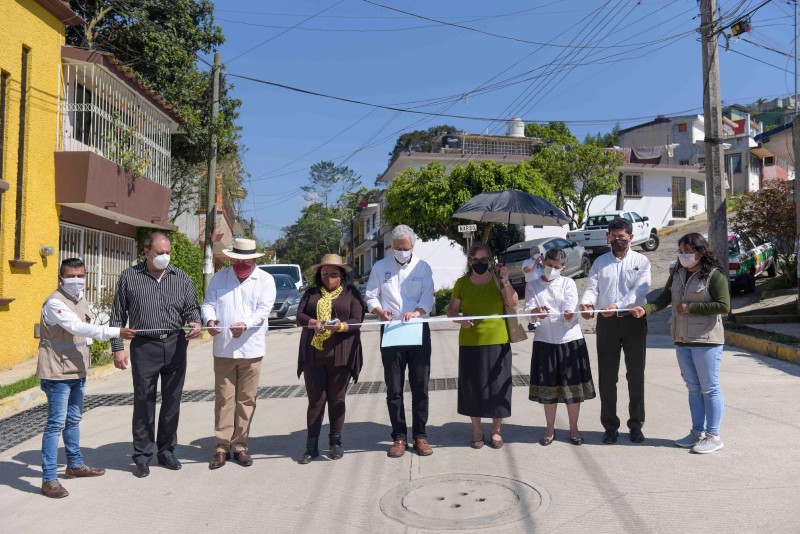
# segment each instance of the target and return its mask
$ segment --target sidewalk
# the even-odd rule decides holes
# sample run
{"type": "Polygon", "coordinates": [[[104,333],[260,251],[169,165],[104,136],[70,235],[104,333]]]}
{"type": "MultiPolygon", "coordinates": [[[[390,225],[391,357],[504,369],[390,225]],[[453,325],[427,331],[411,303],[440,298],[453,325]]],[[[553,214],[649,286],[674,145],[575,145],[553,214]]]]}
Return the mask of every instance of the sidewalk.
{"type": "MultiPolygon", "coordinates": [[[[648,347],[646,443],[633,446],[623,432],[617,445],[600,444],[599,398],[582,404],[581,425],[586,444],[577,448],[568,442],[566,410],[558,408],[556,442],[546,448],[538,445],[544,422],[542,407],[527,400],[527,388],[521,384],[513,389],[512,416],[502,428],[506,446],[499,450],[469,448],[470,423],[456,412],[457,341],[455,327],[444,324],[434,327],[431,378],[442,387],[431,392],[428,431],[435,453],[425,459],[409,453],[399,460],[385,457],[390,441],[384,394],[354,391],[382,379],[377,331],[364,331],[365,366],[358,386],[348,394],[343,459],[335,462],[323,457],[304,467],[295,463],[305,440],[305,396],[278,397],[300,390],[295,368],[299,332],[295,330],[271,331],[260,382],[274,398],[260,398],[253,422],[251,444],[255,465],[246,469],[232,463],[214,472],[206,468],[213,449],[213,410],[211,346],[209,341],[191,342],[186,387],[193,398],[183,403],[177,455],[185,465],[176,473],[153,465],[151,477],[136,480],[130,473],[130,405],[124,399],[131,391],[129,370],[89,383],[86,394],[110,401],[86,412],[81,426],[83,450],[87,463],[109,469],[103,478],[61,481],[71,493],[67,499],[51,500],[39,495],[41,433],[0,453],[0,514],[5,532],[32,532],[48,529],[86,534],[106,532],[335,532],[392,533],[447,532],[687,532],[710,525],[718,532],[797,532],[800,528],[800,513],[795,502],[800,483],[797,444],[800,440],[800,407],[791,400],[800,386],[800,366],[725,347],[721,377],[727,407],[723,427],[724,449],[712,455],[693,455],[672,445],[690,426],[685,390],[669,338],[653,335],[648,347]]],[[[513,375],[528,374],[531,341],[514,344],[513,375]]],[[[623,367],[620,378],[619,411],[624,420],[627,397],[623,367]]],[[[594,335],[586,337],[595,371],[594,335]]]]}

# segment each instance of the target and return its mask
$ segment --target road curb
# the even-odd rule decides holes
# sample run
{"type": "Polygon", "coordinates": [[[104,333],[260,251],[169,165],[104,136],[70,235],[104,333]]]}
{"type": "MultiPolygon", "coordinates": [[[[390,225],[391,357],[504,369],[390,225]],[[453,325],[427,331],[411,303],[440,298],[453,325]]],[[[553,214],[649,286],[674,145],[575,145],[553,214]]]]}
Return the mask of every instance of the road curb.
{"type": "MultiPolygon", "coordinates": [[[[46,396],[39,386],[23,391],[13,396],[2,399],[0,399],[0,420],[28,409],[46,403],[46,396]]],[[[106,377],[119,371],[112,363],[107,365],[95,368],[91,368],[87,377],[87,382],[92,382],[106,377]]]]}
{"type": "Polygon", "coordinates": [[[746,350],[797,364],[800,364],[800,349],[792,346],[757,338],[737,332],[729,331],[725,331],[725,343],[746,350]]]}

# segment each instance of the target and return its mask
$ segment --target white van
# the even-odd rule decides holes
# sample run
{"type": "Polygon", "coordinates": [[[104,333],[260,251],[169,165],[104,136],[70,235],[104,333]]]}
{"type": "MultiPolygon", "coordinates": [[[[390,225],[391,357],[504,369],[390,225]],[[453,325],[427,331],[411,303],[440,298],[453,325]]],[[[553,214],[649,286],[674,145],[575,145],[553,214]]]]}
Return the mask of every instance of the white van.
{"type": "Polygon", "coordinates": [[[298,290],[299,290],[306,285],[302,275],[302,272],[300,266],[296,264],[265,264],[257,266],[261,269],[271,274],[282,274],[289,275],[294,282],[298,290]]]}

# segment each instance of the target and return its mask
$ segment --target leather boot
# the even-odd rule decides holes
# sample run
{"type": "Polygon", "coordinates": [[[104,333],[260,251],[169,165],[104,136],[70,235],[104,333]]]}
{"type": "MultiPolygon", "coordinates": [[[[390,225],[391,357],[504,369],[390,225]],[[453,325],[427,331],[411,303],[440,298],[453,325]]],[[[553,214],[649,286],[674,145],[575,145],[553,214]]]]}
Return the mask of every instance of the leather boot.
{"type": "Polygon", "coordinates": [[[330,458],[333,460],[337,460],[343,458],[344,450],[342,444],[341,438],[341,434],[337,433],[331,433],[329,437],[330,451],[330,458]]]}
{"type": "Polygon", "coordinates": [[[300,464],[307,464],[311,462],[313,458],[319,456],[318,441],[318,437],[310,438],[307,438],[305,449],[301,457],[298,462],[300,464]]]}

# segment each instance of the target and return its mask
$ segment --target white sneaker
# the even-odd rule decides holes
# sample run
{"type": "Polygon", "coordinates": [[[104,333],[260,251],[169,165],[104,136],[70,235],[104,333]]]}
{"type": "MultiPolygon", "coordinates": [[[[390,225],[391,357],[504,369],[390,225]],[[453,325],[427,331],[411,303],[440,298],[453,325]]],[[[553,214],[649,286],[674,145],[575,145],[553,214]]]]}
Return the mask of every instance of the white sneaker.
{"type": "Polygon", "coordinates": [[[675,443],[678,447],[690,449],[694,447],[704,436],[704,431],[695,431],[692,429],[689,434],[685,437],[675,441],[675,443]]]}
{"type": "Polygon", "coordinates": [[[692,453],[705,454],[712,453],[724,447],[724,445],[719,437],[706,434],[691,450],[692,453]]]}

